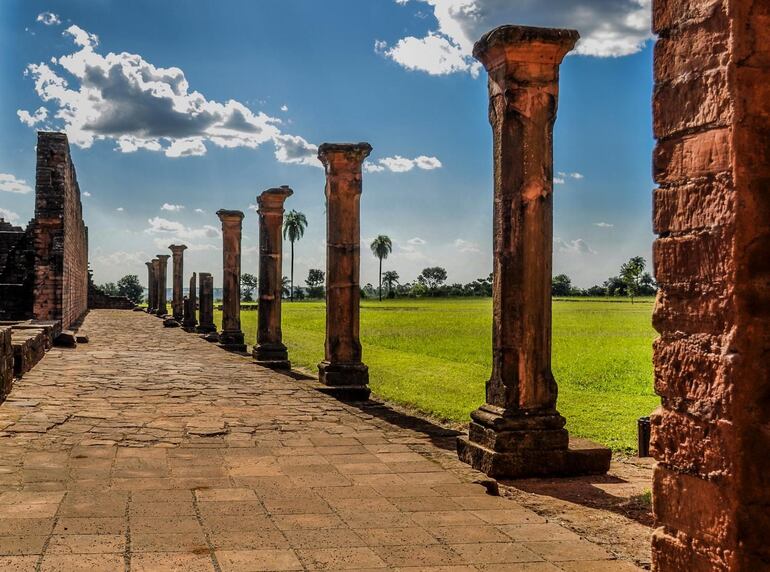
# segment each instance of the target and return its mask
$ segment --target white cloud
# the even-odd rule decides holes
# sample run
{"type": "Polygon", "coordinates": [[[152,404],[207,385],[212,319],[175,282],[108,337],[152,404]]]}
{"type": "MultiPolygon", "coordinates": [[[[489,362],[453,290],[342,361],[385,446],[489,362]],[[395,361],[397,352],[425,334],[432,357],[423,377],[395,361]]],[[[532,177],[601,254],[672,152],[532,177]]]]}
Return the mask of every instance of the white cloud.
{"type": "Polygon", "coordinates": [[[570,178],[578,180],[584,179],[584,175],[578,172],[574,172],[570,173],[560,171],[557,175],[563,179],[570,178]]]}
{"type": "Polygon", "coordinates": [[[0,219],[4,219],[7,222],[14,223],[18,221],[20,217],[19,214],[4,208],[0,208],[0,219]]]}
{"type": "Polygon", "coordinates": [[[394,241],[395,246],[398,248],[398,256],[410,261],[423,261],[427,260],[427,257],[423,251],[422,247],[426,244],[425,240],[419,237],[414,237],[410,239],[408,239],[404,244],[399,241],[394,241]]]}
{"type": "Polygon", "coordinates": [[[308,142],[303,137],[288,135],[279,135],[274,138],[275,149],[275,155],[279,162],[293,164],[300,164],[318,167],[323,167],[317,157],[318,146],[308,142]]]}
{"type": "Polygon", "coordinates": [[[406,241],[410,245],[417,246],[421,246],[426,244],[428,242],[423,239],[419,237],[414,237],[406,241]]]}
{"type": "Polygon", "coordinates": [[[457,238],[454,242],[454,245],[457,250],[462,253],[479,253],[480,249],[478,244],[461,239],[457,238]]]}
{"type": "Polygon", "coordinates": [[[200,208],[196,208],[195,211],[197,213],[201,214],[205,214],[206,211],[200,208]]]}
{"type": "Polygon", "coordinates": [[[123,212],[126,210],[122,207],[119,207],[115,209],[117,210],[115,211],[119,212],[123,212]]]}
{"type": "Polygon", "coordinates": [[[132,252],[122,251],[116,251],[109,254],[101,254],[95,257],[95,261],[101,264],[109,266],[123,266],[127,264],[143,264],[148,260],[148,255],[141,251],[132,252]]]}
{"type": "Polygon", "coordinates": [[[558,176],[553,178],[553,183],[557,185],[561,185],[565,184],[566,180],[562,177],[558,177],[558,176]]]}
{"type": "Polygon", "coordinates": [[[187,227],[182,223],[177,221],[173,221],[160,217],[155,217],[147,220],[150,226],[143,232],[150,234],[162,235],[165,237],[177,237],[183,240],[192,240],[204,238],[216,238],[221,237],[221,231],[216,227],[209,225],[198,228],[187,227]]]}
{"type": "Polygon", "coordinates": [[[38,22],[40,22],[47,26],[61,25],[61,19],[57,14],[50,12],[43,12],[38,14],[36,20],[38,22]]]}
{"type": "Polygon", "coordinates": [[[595,222],[597,223],[593,223],[593,225],[602,228],[613,228],[614,226],[615,225],[610,223],[604,222],[595,222]]]}
{"type": "Polygon", "coordinates": [[[83,193],[82,191],[82,196],[85,197],[90,197],[93,195],[89,192],[85,191],[83,193]]]}
{"type": "Polygon", "coordinates": [[[470,72],[474,77],[478,75],[481,65],[467,56],[459,45],[446,36],[430,32],[425,38],[418,38],[410,36],[399,40],[394,47],[388,49],[384,43],[375,41],[375,51],[383,54],[407,69],[423,71],[433,75],[445,75],[457,72],[470,72]]]}
{"type": "Polygon", "coordinates": [[[7,192],[25,194],[32,192],[33,189],[27,184],[26,180],[17,179],[14,175],[10,174],[0,173],[0,192],[7,192]]]}
{"type": "MultiPolygon", "coordinates": [[[[408,69],[420,70],[435,75],[462,72],[478,73],[479,66],[471,55],[473,43],[494,27],[513,22],[523,25],[579,29],[582,37],[574,53],[600,57],[617,57],[639,52],[652,36],[650,29],[651,0],[415,0],[429,5],[437,22],[437,29],[420,38],[411,36],[400,39],[390,50],[382,40],[375,43],[375,49],[408,69]]],[[[406,0],[394,0],[399,4],[407,4],[406,0]]]]}
{"type": "Polygon", "coordinates": [[[582,238],[580,238],[570,241],[565,241],[557,237],[554,240],[554,245],[558,252],[583,255],[588,254],[597,254],[582,238]]]}
{"type": "Polygon", "coordinates": [[[164,203],[161,207],[161,210],[174,212],[178,212],[186,208],[182,205],[172,204],[168,203],[164,203]]]}
{"type": "Polygon", "coordinates": [[[280,107],[280,109],[281,111],[286,112],[288,111],[288,106],[285,104],[280,107]]]}
{"type": "Polygon", "coordinates": [[[25,110],[17,110],[17,115],[22,123],[23,123],[29,127],[33,127],[36,125],[45,121],[48,115],[48,112],[46,108],[41,106],[32,114],[25,110]]]}
{"type": "Polygon", "coordinates": [[[366,172],[380,172],[387,170],[397,173],[406,172],[410,171],[416,168],[424,170],[433,170],[442,167],[441,161],[435,157],[422,155],[411,159],[403,157],[399,155],[382,158],[375,163],[367,162],[363,165],[366,172]]]}

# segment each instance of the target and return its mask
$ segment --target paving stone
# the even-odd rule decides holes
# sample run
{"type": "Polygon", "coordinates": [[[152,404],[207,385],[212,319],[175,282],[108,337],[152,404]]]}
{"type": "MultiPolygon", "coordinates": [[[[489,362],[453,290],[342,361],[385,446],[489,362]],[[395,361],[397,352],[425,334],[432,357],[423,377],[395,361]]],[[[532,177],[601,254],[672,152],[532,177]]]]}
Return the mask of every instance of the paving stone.
{"type": "Polygon", "coordinates": [[[41,570],[124,570],[127,534],[132,571],[215,571],[210,545],[220,570],[432,570],[448,572],[513,569],[534,572],[603,570],[610,565],[627,566],[596,546],[509,499],[488,495],[482,486],[468,482],[471,472],[450,453],[437,448],[425,434],[395,425],[264,368],[255,368],[251,358],[229,353],[177,328],[168,328],[145,312],[92,311],[85,320],[92,341],[74,351],[53,349],[19,381],[0,409],[0,432],[7,422],[0,464],[0,570],[35,570],[42,550],[41,570]]]}

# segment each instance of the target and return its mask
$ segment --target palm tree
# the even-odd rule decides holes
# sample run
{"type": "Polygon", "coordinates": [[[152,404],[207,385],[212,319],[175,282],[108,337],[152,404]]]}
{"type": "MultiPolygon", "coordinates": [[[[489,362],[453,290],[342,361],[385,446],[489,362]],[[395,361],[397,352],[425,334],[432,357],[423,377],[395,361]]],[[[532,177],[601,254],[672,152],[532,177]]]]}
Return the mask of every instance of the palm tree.
{"type": "Polygon", "coordinates": [[[388,257],[388,254],[392,252],[392,241],[387,235],[378,235],[370,245],[372,253],[379,259],[379,300],[382,301],[382,261],[388,257]]]}
{"type": "Polygon", "coordinates": [[[388,291],[388,296],[392,292],[394,288],[394,284],[398,284],[399,279],[400,277],[396,271],[385,271],[382,276],[382,280],[385,284],[388,291]]]}
{"type": "Polygon", "coordinates": [[[291,265],[290,280],[291,284],[290,295],[290,300],[293,301],[294,295],[293,279],[294,273],[294,243],[303,237],[305,229],[308,225],[307,220],[304,214],[295,210],[291,210],[288,214],[285,215],[283,227],[283,237],[291,242],[291,265]]]}

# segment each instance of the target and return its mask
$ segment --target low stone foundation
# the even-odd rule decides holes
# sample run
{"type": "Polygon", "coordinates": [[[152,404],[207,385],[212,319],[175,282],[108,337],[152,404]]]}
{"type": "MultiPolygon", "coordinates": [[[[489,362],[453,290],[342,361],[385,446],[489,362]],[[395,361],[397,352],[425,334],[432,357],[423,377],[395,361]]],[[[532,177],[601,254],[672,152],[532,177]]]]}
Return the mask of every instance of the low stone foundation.
{"type": "Polygon", "coordinates": [[[14,363],[14,376],[21,377],[35,366],[45,355],[47,343],[47,337],[44,329],[40,328],[30,329],[20,329],[12,328],[11,339],[13,349],[14,363]]]}
{"type": "Polygon", "coordinates": [[[13,350],[11,340],[11,327],[0,327],[0,397],[4,398],[9,393],[13,383],[14,373],[14,367],[13,350]]]}

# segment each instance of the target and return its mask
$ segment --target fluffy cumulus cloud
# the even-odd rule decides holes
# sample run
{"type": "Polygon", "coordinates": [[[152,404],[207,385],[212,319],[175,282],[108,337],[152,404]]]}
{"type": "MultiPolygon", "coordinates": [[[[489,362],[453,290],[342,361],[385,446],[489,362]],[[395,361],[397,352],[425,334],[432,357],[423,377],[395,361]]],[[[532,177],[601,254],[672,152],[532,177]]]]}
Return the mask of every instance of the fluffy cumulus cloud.
{"type": "Polygon", "coordinates": [[[408,172],[416,168],[424,170],[433,170],[442,167],[441,161],[435,157],[422,155],[411,159],[397,155],[390,157],[381,158],[375,162],[365,162],[364,167],[364,171],[373,173],[386,171],[390,171],[396,173],[408,172]]]}
{"type": "Polygon", "coordinates": [[[186,208],[182,205],[166,203],[165,203],[161,206],[161,210],[174,212],[178,212],[186,208]]]}
{"type": "Polygon", "coordinates": [[[577,54],[601,57],[616,57],[637,53],[651,37],[650,26],[651,0],[394,0],[402,5],[411,2],[427,4],[432,9],[438,27],[423,37],[408,36],[399,40],[392,46],[381,40],[375,42],[375,51],[392,59],[407,69],[420,70],[436,76],[465,71],[477,76],[480,66],[471,56],[473,43],[487,31],[499,25],[512,23],[535,26],[573,28],[579,30],[581,38],[575,50],[577,54]]]}
{"type": "Polygon", "coordinates": [[[29,186],[25,180],[17,179],[14,175],[10,174],[0,173],[0,192],[6,192],[24,194],[32,192],[33,189],[29,186]]]}
{"type": "Polygon", "coordinates": [[[581,238],[578,238],[571,241],[565,241],[558,237],[554,239],[554,246],[557,251],[563,253],[583,255],[596,254],[596,252],[590,247],[586,241],[581,238]]]}
{"type": "Polygon", "coordinates": [[[222,237],[222,232],[217,227],[207,224],[197,228],[186,226],[180,222],[156,216],[146,221],[150,225],[143,231],[149,234],[159,236],[165,241],[172,239],[177,239],[181,242],[192,240],[209,239],[222,237]]]}
{"type": "Polygon", "coordinates": [[[18,213],[9,210],[4,208],[0,208],[0,218],[7,222],[14,223],[18,222],[20,217],[18,213]]]}
{"type": "MultiPolygon", "coordinates": [[[[118,151],[129,153],[141,150],[161,152],[172,158],[204,155],[209,145],[226,148],[244,147],[256,148],[265,143],[274,143],[278,161],[303,164],[309,163],[307,156],[314,147],[301,138],[281,133],[279,119],[252,110],[234,99],[222,102],[207,99],[204,95],[190,87],[183,71],[176,67],[158,68],[140,55],[123,52],[102,54],[98,51],[99,37],[73,24],[64,31],[78,49],[45,63],[30,64],[25,72],[33,80],[36,93],[53,111],[56,127],[65,129],[72,143],[87,149],[97,140],[113,140],[118,151]]],[[[20,120],[31,127],[48,119],[48,111],[42,107],[33,113],[23,109],[18,111],[20,120]]]]}
{"type": "Polygon", "coordinates": [[[613,228],[614,224],[609,223],[605,222],[597,222],[592,224],[595,226],[601,228],[613,228]]]}
{"type": "Polygon", "coordinates": [[[43,12],[37,15],[36,21],[41,23],[47,26],[53,26],[60,25],[61,21],[60,17],[56,14],[51,12],[43,12]]]}

